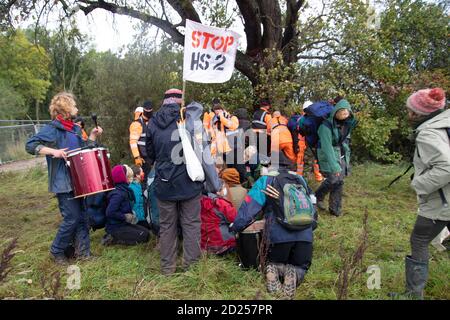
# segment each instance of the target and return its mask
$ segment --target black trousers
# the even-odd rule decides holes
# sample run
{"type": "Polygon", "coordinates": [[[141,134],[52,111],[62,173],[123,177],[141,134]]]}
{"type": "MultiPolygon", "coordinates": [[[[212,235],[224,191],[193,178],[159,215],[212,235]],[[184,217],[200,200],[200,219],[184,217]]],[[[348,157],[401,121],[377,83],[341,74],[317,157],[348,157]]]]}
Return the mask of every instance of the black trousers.
{"type": "Polygon", "coordinates": [[[273,244],[269,247],[268,260],[269,262],[285,264],[290,264],[303,269],[307,271],[311,265],[312,259],[313,246],[312,243],[300,241],[290,242],[277,244],[273,244]]]}
{"type": "Polygon", "coordinates": [[[114,244],[135,245],[140,243],[144,243],[149,241],[150,234],[148,229],[142,226],[137,225],[128,224],[115,230],[110,234],[113,238],[114,244]]]}
{"type": "Polygon", "coordinates": [[[449,221],[435,220],[430,219],[420,216],[418,216],[412,233],[410,239],[411,247],[412,251],[411,255],[414,260],[425,262],[428,262],[429,256],[429,246],[431,242],[449,223],[449,221]]]}

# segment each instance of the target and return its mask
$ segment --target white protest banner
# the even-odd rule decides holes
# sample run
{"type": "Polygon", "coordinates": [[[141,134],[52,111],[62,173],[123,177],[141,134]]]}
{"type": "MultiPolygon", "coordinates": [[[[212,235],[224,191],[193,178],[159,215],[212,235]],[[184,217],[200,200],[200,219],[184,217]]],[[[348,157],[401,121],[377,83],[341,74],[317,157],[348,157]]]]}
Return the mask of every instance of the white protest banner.
{"type": "Polygon", "coordinates": [[[199,23],[186,19],[184,54],[183,79],[188,81],[204,83],[222,83],[227,81],[231,78],[234,67],[236,53],[238,44],[239,34],[235,32],[217,27],[205,26],[199,23]]]}

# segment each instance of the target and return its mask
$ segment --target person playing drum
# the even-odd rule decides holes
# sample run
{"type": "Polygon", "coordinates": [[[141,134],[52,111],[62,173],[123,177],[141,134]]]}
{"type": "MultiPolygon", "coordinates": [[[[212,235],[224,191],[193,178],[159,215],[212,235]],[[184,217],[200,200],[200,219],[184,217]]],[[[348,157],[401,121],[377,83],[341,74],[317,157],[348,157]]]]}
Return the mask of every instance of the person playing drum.
{"type": "Polygon", "coordinates": [[[88,141],[83,141],[81,133],[81,127],[75,124],[72,120],[78,113],[74,94],[66,92],[60,92],[52,98],[49,108],[52,122],[44,127],[27,141],[25,148],[28,153],[35,155],[46,155],[48,170],[49,191],[56,194],[60,211],[63,218],[50,250],[52,256],[56,264],[67,264],[69,253],[75,246],[75,254],[80,260],[91,258],[88,219],[86,213],[82,208],[82,200],[74,197],[70,174],[65,162],[69,151],[89,145],[94,145],[97,137],[104,131],[99,127],[92,129],[88,141]]]}

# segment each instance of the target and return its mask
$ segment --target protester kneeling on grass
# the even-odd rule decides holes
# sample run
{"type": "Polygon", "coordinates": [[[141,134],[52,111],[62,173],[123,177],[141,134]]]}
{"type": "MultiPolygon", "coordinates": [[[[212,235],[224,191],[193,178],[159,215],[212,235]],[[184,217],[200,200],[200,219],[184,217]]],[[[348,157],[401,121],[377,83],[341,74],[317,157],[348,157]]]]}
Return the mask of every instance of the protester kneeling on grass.
{"type": "Polygon", "coordinates": [[[59,264],[68,264],[68,251],[75,246],[75,254],[78,258],[87,259],[91,257],[88,219],[86,211],[82,208],[82,199],[75,198],[68,168],[65,162],[67,152],[93,143],[103,131],[100,127],[92,129],[88,140],[83,140],[81,128],[71,120],[78,112],[74,95],[67,92],[60,92],[52,98],[49,109],[53,121],[44,127],[27,141],[25,148],[28,153],[35,155],[46,155],[48,170],[49,191],[56,194],[60,211],[63,218],[51,247],[50,251],[55,262],[59,264]]]}
{"type": "Polygon", "coordinates": [[[252,223],[259,212],[263,210],[266,222],[265,226],[268,237],[263,241],[268,241],[269,246],[265,274],[268,293],[276,293],[280,291],[291,299],[295,296],[296,288],[303,280],[311,264],[313,245],[313,227],[315,223],[316,211],[312,202],[312,193],[303,177],[295,173],[295,164],[288,159],[283,153],[274,152],[271,156],[272,162],[267,176],[263,176],[256,181],[239,210],[236,218],[230,229],[236,233],[240,232],[252,223]],[[283,278],[284,284],[279,280],[283,278]]]}
{"type": "Polygon", "coordinates": [[[444,91],[440,88],[420,90],[414,93],[407,99],[408,119],[414,131],[415,141],[415,148],[413,162],[415,171],[411,186],[416,192],[419,205],[417,218],[410,239],[412,254],[405,257],[406,291],[401,295],[395,293],[393,297],[422,299],[428,276],[429,246],[431,242],[450,222],[450,208],[448,204],[450,200],[450,110],[444,110],[446,100],[444,91]]]}
{"type": "Polygon", "coordinates": [[[129,178],[127,176],[127,167],[123,165],[116,165],[112,170],[112,177],[116,188],[108,194],[107,199],[108,204],[106,211],[106,234],[102,241],[104,245],[118,244],[129,245],[135,245],[139,243],[144,243],[149,241],[149,230],[143,226],[137,225],[138,219],[133,213],[132,208],[135,201],[134,193],[128,185],[132,181],[133,173],[130,168],[131,174],[128,174],[129,178]]]}

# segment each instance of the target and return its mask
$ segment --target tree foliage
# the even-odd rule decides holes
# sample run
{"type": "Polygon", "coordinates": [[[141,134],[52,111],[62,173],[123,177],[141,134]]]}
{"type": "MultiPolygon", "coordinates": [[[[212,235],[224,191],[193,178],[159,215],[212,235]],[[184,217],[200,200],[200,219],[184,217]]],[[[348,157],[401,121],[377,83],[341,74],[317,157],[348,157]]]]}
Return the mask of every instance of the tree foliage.
{"type": "Polygon", "coordinates": [[[12,88],[27,101],[42,101],[50,84],[49,77],[49,58],[43,47],[35,46],[27,40],[23,32],[19,31],[4,35],[0,34],[0,78],[6,81],[11,88],[12,88]]]}

